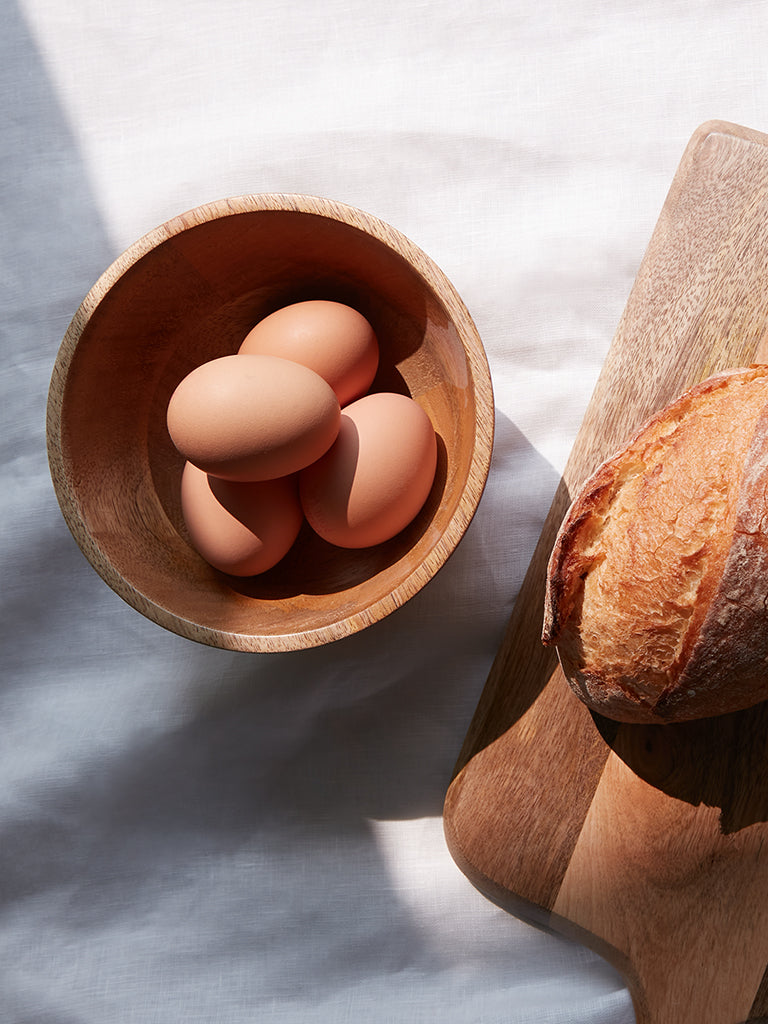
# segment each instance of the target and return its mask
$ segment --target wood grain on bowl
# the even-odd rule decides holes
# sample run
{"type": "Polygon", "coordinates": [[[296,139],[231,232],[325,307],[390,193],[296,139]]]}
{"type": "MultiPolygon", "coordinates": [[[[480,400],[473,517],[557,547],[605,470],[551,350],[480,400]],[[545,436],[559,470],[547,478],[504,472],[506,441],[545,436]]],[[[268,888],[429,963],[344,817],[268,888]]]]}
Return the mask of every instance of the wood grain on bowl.
{"type": "Polygon", "coordinates": [[[439,570],[459,542],[476,510],[488,474],[493,437],[493,394],[487,362],[477,330],[462,299],[435,263],[398,231],[369,214],[330,200],[305,196],[265,194],[228,199],[197,208],[162,225],[127,250],[96,283],[73,318],[56,359],[49,392],[47,433],[50,468],[62,512],[79,546],[106,582],[132,606],[164,627],[198,642],[236,650],[291,651],[336,640],[376,622],[412,597],[439,570]],[[231,580],[206,565],[189,543],[180,511],[179,486],[182,464],[166,429],[166,408],[174,388],[196,365],[236,351],[255,322],[284,305],[312,298],[331,299],[357,308],[374,327],[380,344],[380,366],[371,389],[398,391],[413,397],[429,414],[438,436],[438,469],[432,491],[419,516],[399,536],[377,547],[355,552],[334,548],[305,528],[288,556],[271,571],[249,580],[231,580]]]}
{"type": "Polygon", "coordinates": [[[552,650],[541,645],[546,567],[555,536],[571,499],[589,474],[646,420],[688,387],[722,369],[768,360],[768,136],[723,122],[707,122],[691,138],[654,231],[462,749],[445,804],[445,835],[456,861],[480,890],[517,914],[592,945],[623,972],[632,991],[638,1024],[736,1024],[768,1015],[768,704],[722,717],[669,725],[620,724],[593,716],[568,688],[552,650]]]}

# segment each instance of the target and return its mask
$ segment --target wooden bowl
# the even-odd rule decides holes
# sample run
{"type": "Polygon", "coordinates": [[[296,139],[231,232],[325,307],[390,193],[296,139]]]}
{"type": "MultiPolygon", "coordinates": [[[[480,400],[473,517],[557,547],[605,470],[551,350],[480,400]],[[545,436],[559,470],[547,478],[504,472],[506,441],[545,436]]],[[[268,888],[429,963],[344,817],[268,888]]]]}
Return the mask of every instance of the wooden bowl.
{"type": "Polygon", "coordinates": [[[225,649],[245,651],[285,651],[315,646],[347,636],[386,616],[421,589],[452,553],[472,519],[487,478],[493,439],[493,396],[488,366],[478,333],[461,299],[439,268],[401,233],[357,209],[321,198],[262,193],[201,206],[164,224],[135,243],[99,279],[80,306],[65,335],[54,366],[48,400],[47,432],[50,469],[59,503],[71,533],[99,575],[130,605],[162,626],[189,639],[225,649]],[[165,420],[168,399],[178,383],[196,364],[235,351],[252,325],[278,307],[308,298],[330,298],[357,307],[371,322],[380,341],[381,365],[371,390],[398,391],[412,396],[429,413],[438,436],[438,470],[432,491],[418,519],[388,543],[362,550],[345,550],[326,544],[305,525],[291,553],[269,573],[241,581],[210,568],[190,546],[180,512],[179,485],[182,462],[168,436],[165,420]]]}

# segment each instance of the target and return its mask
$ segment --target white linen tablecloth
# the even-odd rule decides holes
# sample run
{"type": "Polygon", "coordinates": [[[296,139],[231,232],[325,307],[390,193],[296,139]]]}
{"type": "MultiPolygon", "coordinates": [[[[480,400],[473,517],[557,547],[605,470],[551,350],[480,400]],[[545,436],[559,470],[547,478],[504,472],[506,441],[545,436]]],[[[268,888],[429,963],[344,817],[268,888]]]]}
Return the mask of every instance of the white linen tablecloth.
{"type": "Polygon", "coordinates": [[[0,1021],[10,1024],[432,1024],[630,1024],[635,1019],[625,981],[596,954],[518,921],[481,898],[451,860],[442,836],[441,809],[451,772],[553,493],[682,151],[698,124],[715,116],[768,131],[768,5],[757,1],[503,0],[271,2],[183,0],[1,0],[0,361],[0,565],[0,1021]],[[495,451],[485,497],[463,543],[434,581],[392,616],[347,641],[292,655],[237,655],[188,643],[145,620],[106,587],[80,554],[58,510],[45,459],[44,417],[51,367],[70,317],[99,274],[135,239],[178,212],[221,197],[264,190],[329,196],[362,208],[403,231],[442,267],[464,298],[484,340],[494,381],[497,422],[495,451]]]}

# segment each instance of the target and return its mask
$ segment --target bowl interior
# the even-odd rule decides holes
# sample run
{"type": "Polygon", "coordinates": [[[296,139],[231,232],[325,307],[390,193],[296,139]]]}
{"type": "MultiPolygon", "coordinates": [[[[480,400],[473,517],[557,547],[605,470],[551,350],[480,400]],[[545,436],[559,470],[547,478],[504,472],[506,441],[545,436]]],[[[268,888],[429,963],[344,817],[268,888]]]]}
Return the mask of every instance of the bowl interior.
{"type": "Polygon", "coordinates": [[[256,196],[207,206],[168,223],[129,249],[98,282],[71,323],[56,362],[49,399],[49,457],[60,506],[77,541],[104,580],[143,614],[189,638],[234,650],[279,650],[310,646],[338,638],[379,619],[415,593],[445,561],[472,518],[487,475],[492,438],[493,404],[487,365],[474,325],[452,287],[431,261],[394,230],[354,209],[320,200],[256,196]],[[279,306],[309,298],[331,298],[358,308],[370,321],[379,337],[381,361],[372,389],[411,394],[429,413],[438,435],[438,470],[431,494],[417,520],[387,544],[352,552],[328,545],[305,526],[291,553],[268,574],[240,581],[215,572],[191,549],[180,512],[179,485],[182,463],[168,436],[164,414],[175,386],[193,367],[209,359],[236,351],[249,328],[279,306]]]}

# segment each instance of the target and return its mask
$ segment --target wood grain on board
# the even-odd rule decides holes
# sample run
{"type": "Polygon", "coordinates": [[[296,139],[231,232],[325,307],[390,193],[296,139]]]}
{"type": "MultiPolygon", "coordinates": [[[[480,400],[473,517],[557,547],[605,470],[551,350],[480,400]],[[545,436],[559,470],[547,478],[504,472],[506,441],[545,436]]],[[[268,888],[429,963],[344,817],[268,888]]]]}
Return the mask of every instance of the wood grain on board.
{"type": "Polygon", "coordinates": [[[590,944],[620,968],[632,992],[638,1024],[736,1024],[768,1014],[768,703],[734,715],[671,726],[620,725],[592,715],[570,692],[552,654],[540,644],[546,563],[559,525],[572,497],[588,475],[651,415],[691,385],[721,369],[768,361],[768,136],[728,123],[713,120],[699,127],[686,148],[645,255],[460,754],[443,812],[450,852],[473,883],[490,898],[520,916],[590,944]]]}

